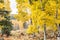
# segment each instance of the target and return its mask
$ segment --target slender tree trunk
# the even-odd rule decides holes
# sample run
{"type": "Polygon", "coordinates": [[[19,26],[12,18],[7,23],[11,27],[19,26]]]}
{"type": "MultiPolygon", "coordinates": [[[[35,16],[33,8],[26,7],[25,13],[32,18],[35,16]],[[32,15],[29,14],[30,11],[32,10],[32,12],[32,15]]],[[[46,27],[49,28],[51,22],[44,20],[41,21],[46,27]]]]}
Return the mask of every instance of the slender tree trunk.
{"type": "Polygon", "coordinates": [[[46,24],[44,24],[44,40],[46,40],[46,24]]]}
{"type": "MultiPolygon", "coordinates": [[[[44,22],[44,40],[46,40],[46,24],[45,23],[47,22],[44,22]]],[[[42,9],[41,7],[42,11],[44,11],[45,3],[44,5],[42,4],[42,9]]],[[[42,0],[40,0],[41,4],[42,2],[42,0]]],[[[44,21],[45,21],[45,20],[44,19],[44,21]]]]}
{"type": "MultiPolygon", "coordinates": [[[[58,30],[57,40],[60,40],[60,24],[58,23],[56,23],[58,30]]],[[[58,17],[58,0],[56,2],[57,6],[56,4],[56,19],[59,20],[58,17]]]]}

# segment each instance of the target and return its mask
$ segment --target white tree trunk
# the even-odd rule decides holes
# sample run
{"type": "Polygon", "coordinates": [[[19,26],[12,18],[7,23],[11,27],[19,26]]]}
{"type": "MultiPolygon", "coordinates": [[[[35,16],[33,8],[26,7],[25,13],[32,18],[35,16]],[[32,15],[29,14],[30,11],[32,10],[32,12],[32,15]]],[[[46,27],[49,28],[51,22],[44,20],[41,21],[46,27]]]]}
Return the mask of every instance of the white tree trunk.
{"type": "Polygon", "coordinates": [[[46,24],[44,24],[44,40],[46,40],[46,24]]]}

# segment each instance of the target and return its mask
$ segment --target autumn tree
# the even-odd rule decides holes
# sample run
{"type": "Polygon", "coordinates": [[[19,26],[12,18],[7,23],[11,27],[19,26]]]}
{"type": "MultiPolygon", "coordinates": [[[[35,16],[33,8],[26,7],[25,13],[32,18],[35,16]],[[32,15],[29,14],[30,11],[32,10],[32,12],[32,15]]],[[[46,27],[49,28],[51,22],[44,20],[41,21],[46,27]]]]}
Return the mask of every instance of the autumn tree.
{"type": "MultiPolygon", "coordinates": [[[[16,0],[17,2],[18,14],[14,17],[17,17],[15,18],[24,22],[29,20],[30,18],[32,22],[31,25],[30,24],[27,30],[28,33],[32,32],[30,33],[34,32],[33,31],[38,29],[38,26],[40,26],[40,29],[44,29],[44,26],[42,25],[46,24],[46,31],[48,29],[55,31],[57,30],[56,21],[58,23],[59,22],[57,18],[56,20],[56,15],[57,15],[56,11],[58,7],[58,13],[59,15],[60,13],[59,8],[60,2],[59,4],[60,1],[58,1],[58,4],[56,0],[16,0]],[[29,17],[28,14],[26,11],[27,8],[30,9],[31,13],[29,17]],[[34,27],[36,29],[33,30],[34,27]],[[57,6],[56,7],[56,5],[57,5],[57,6]],[[30,26],[31,26],[31,27],[30,28],[30,26]],[[33,25],[33,28],[32,27],[33,25]],[[31,28],[32,28],[33,29],[31,29],[31,28]],[[53,30],[53,29],[54,29],[55,30],[53,30]],[[28,30],[29,30],[29,31],[28,32],[28,30]]],[[[58,14],[58,19],[59,17],[59,16],[58,14]]],[[[37,32],[38,32],[38,31],[37,30],[37,32]]]]}
{"type": "Polygon", "coordinates": [[[29,0],[16,0],[17,4],[18,14],[15,15],[15,18],[23,23],[23,24],[30,19],[30,15],[28,13],[29,8],[28,1],[29,0]]]}

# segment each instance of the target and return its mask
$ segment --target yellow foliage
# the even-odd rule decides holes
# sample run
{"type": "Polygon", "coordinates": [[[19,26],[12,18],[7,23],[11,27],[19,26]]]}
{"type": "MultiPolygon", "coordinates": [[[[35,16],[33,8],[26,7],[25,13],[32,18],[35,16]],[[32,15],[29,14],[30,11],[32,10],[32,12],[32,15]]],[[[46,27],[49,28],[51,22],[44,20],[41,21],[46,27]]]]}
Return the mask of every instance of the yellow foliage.
{"type": "Polygon", "coordinates": [[[26,33],[31,34],[39,32],[38,31],[37,27],[33,25],[29,25],[27,30],[26,33]]]}
{"type": "Polygon", "coordinates": [[[0,3],[0,8],[1,10],[4,6],[4,4],[2,3],[0,3]]]}
{"type": "MultiPolygon", "coordinates": [[[[30,34],[38,31],[37,26],[40,26],[42,30],[44,29],[43,26],[45,22],[46,26],[46,27],[50,27],[55,28],[52,30],[57,30],[55,23],[60,23],[58,22],[60,21],[56,20],[55,15],[56,17],[56,13],[57,5],[56,7],[57,4],[55,0],[41,0],[43,1],[39,0],[35,1],[36,0],[30,0],[32,1],[32,5],[31,3],[30,5],[28,0],[23,0],[19,1],[21,0],[16,0],[18,4],[17,3],[18,12],[19,12],[17,16],[17,19],[25,22],[25,21],[29,21],[27,20],[32,19],[32,25],[29,25],[27,31],[27,33],[31,33],[30,34]],[[27,12],[22,11],[26,9],[26,8],[30,8],[31,10],[31,15],[29,17],[27,13],[26,15],[27,12]],[[42,9],[43,9],[43,10],[42,11],[42,9]]],[[[58,5],[58,18],[59,20],[60,18],[60,2],[58,5]]]]}
{"type": "Polygon", "coordinates": [[[48,1],[45,6],[45,10],[47,14],[48,13],[55,14],[56,12],[56,2],[54,1],[48,1]]]}

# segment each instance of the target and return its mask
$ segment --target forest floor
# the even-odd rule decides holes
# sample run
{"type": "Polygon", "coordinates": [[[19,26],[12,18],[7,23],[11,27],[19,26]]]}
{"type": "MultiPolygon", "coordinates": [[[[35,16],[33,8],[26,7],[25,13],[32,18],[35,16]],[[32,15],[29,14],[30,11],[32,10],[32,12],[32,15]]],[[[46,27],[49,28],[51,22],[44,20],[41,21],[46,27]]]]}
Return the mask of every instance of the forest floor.
{"type": "MultiPolygon", "coordinates": [[[[44,33],[42,32],[39,33],[34,35],[35,34],[29,34],[19,33],[19,35],[16,31],[15,35],[11,35],[11,36],[8,37],[5,35],[1,37],[0,35],[0,38],[3,38],[5,40],[44,40],[44,33]]],[[[52,31],[48,31],[47,30],[46,35],[47,40],[57,40],[57,33],[52,31]]],[[[14,34],[14,32],[12,33],[14,34]]]]}

